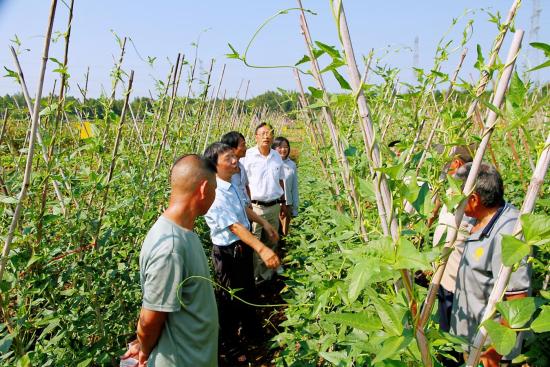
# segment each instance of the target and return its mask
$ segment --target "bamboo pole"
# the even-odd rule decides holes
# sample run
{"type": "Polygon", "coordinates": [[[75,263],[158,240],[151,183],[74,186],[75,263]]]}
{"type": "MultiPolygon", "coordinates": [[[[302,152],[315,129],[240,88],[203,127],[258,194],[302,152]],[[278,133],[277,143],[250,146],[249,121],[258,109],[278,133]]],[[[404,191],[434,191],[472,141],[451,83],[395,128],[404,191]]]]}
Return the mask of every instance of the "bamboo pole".
{"type": "MultiPolygon", "coordinates": [[[[211,61],[204,90],[201,95],[199,110],[196,115],[196,122],[193,130],[191,135],[193,143],[195,137],[197,133],[201,130],[202,126],[201,120],[204,109],[205,103],[207,108],[211,105],[205,102],[207,98],[210,85],[210,82],[212,74],[213,67],[215,60],[211,58],[211,61]]],[[[193,144],[193,148],[198,148],[199,145],[193,144]]]]}
{"type": "MultiPolygon", "coordinates": [[[[344,49],[351,84],[359,111],[360,117],[360,125],[363,135],[366,152],[369,158],[376,175],[374,182],[377,186],[378,190],[375,189],[377,206],[383,224],[386,217],[388,228],[384,229],[385,235],[390,234],[396,247],[399,240],[399,230],[396,217],[392,207],[392,196],[385,175],[377,169],[382,167],[381,155],[375,138],[374,129],[370,116],[370,112],[363,92],[361,79],[355,57],[346,17],[342,0],[333,3],[333,12],[336,16],[339,32],[340,40],[344,49]]],[[[412,279],[408,270],[402,269],[401,274],[403,283],[407,296],[412,316],[415,317],[417,308],[413,288],[412,279]]]]}
{"type": "Polygon", "coordinates": [[[375,190],[377,206],[385,235],[391,235],[396,242],[399,236],[397,221],[392,209],[392,197],[384,174],[375,170],[382,166],[380,150],[376,141],[373,124],[370,116],[370,112],[363,92],[361,80],[355,57],[348,26],[342,1],[333,2],[333,12],[336,16],[340,40],[344,49],[351,84],[354,94],[360,117],[360,126],[365,147],[365,151],[371,163],[371,170],[375,175],[374,183],[379,189],[375,190]]]}
{"type": "Polygon", "coordinates": [[[446,92],[441,108],[437,112],[437,117],[436,121],[433,126],[428,138],[426,142],[416,169],[416,175],[419,175],[420,170],[423,165],[427,155],[428,150],[429,150],[436,132],[439,128],[442,121],[441,116],[443,109],[445,105],[448,101],[452,94],[456,80],[461,69],[468,50],[467,48],[464,48],[459,60],[459,62],[455,70],[451,79],[449,87],[446,92]]]}
{"type": "Polygon", "coordinates": [[[87,71],[85,74],[85,81],[84,88],[81,88],[79,84],[77,82],[77,86],[83,98],[82,103],[84,106],[87,100],[87,94],[88,88],[89,74],[90,68],[88,65],[87,69],[87,71]]]}
{"type": "Polygon", "coordinates": [[[4,111],[4,113],[2,129],[0,129],[0,145],[7,130],[7,126],[9,115],[9,111],[7,107],[6,107],[4,111]]]}
{"type": "Polygon", "coordinates": [[[364,240],[368,236],[362,219],[361,208],[354,181],[351,175],[351,169],[340,140],[338,136],[333,114],[329,106],[329,98],[321,72],[319,65],[313,51],[313,44],[307,21],[301,0],[297,0],[298,6],[301,10],[300,17],[300,21],[302,32],[310,58],[312,69],[312,73],[318,87],[323,93],[323,99],[326,105],[321,108],[323,116],[328,127],[329,133],[337,159],[342,169],[341,170],[342,179],[353,216],[356,216],[360,223],[360,227],[364,240]]]}
{"type": "MultiPolygon", "coordinates": [[[[455,214],[455,226],[448,229],[450,246],[443,249],[442,254],[442,260],[438,266],[431,281],[426,298],[416,325],[416,334],[418,345],[427,345],[427,340],[424,333],[424,329],[429,319],[436,297],[437,293],[447,262],[448,256],[454,247],[460,225],[462,221],[467,200],[465,198],[460,204],[455,214]]],[[[470,172],[464,186],[463,194],[469,196],[473,191],[479,170],[492,133],[496,125],[498,115],[492,110],[490,110],[486,119],[482,140],[476,152],[470,172]]],[[[492,104],[500,109],[511,77],[517,56],[520,48],[524,31],[517,29],[511,44],[506,63],[493,98],[492,104]]],[[[427,350],[421,348],[422,359],[425,366],[432,366],[432,359],[427,350]]]]}
{"type": "Polygon", "coordinates": [[[97,242],[100,232],[103,218],[105,211],[110,185],[113,176],[116,163],[117,156],[122,134],[122,128],[124,121],[129,100],[132,89],[134,75],[134,71],[132,70],[129,78],[127,90],[125,94],[125,98],[120,117],[113,149],[111,161],[105,187],[99,215],[96,233],[93,238],[93,242],[97,249],[98,245],[97,242]]]}
{"type": "MultiPolygon", "coordinates": [[[[19,82],[22,89],[23,95],[26,102],[29,113],[32,117],[34,114],[34,109],[30,95],[27,87],[25,78],[16,52],[12,45],[10,48],[12,54],[19,78],[19,82]]],[[[43,141],[40,131],[40,117],[39,115],[38,126],[36,132],[36,137],[39,145],[41,149],[42,157],[45,162],[47,167],[51,166],[50,165],[50,156],[46,147],[43,141]]],[[[59,187],[59,183],[54,179],[52,179],[52,185],[53,185],[55,194],[60,204],[63,215],[67,215],[67,210],[64,202],[64,198],[59,187]]],[[[63,172],[61,172],[63,177],[64,177],[63,172]]]]}
{"type": "Polygon", "coordinates": [[[122,42],[121,51],[118,62],[115,67],[114,78],[110,100],[109,106],[109,110],[115,100],[116,90],[117,85],[120,78],[120,76],[119,76],[124,57],[125,53],[125,49],[127,40],[127,37],[124,37],[122,42]]]}
{"type": "Polygon", "coordinates": [[[296,69],[293,69],[295,79],[298,87],[299,97],[299,102],[301,106],[304,119],[306,123],[310,128],[310,133],[307,135],[311,136],[316,155],[318,157],[322,172],[324,177],[329,180],[336,196],[340,196],[340,188],[333,171],[329,171],[325,165],[325,160],[329,163],[329,158],[326,154],[321,154],[320,148],[324,148],[318,140],[318,135],[314,126],[315,124],[312,120],[310,115],[308,112],[308,104],[299,73],[296,69]]]}
{"type": "MultiPolygon", "coordinates": [[[[68,55],[72,25],[74,5],[74,0],[71,0],[69,7],[69,15],[68,20],[67,31],[64,38],[65,40],[64,54],[63,63],[63,68],[66,68],[68,63],[68,55]]],[[[56,113],[55,124],[57,124],[60,118],[60,115],[63,110],[63,106],[65,101],[65,93],[67,81],[67,73],[62,73],[61,78],[60,89],[58,99],[58,107],[56,113]]]]}
{"type": "Polygon", "coordinates": [[[172,93],[170,98],[169,105],[166,118],[165,125],[163,132],[160,146],[155,160],[153,172],[152,177],[153,177],[160,163],[162,156],[162,154],[165,148],[169,129],[174,107],[174,105],[176,98],[176,93],[177,89],[176,85],[179,63],[182,62],[181,57],[181,53],[178,53],[177,59],[175,64],[173,78],[172,93]]]}
{"type": "MultiPolygon", "coordinates": [[[[428,96],[431,95],[433,96],[433,91],[435,87],[437,79],[437,76],[434,76],[430,86],[427,91],[424,87],[420,101],[421,108],[417,111],[416,116],[421,118],[420,124],[418,124],[417,130],[413,142],[411,146],[407,151],[404,162],[404,166],[407,168],[414,154],[415,149],[419,141],[427,120],[424,115],[428,109],[427,105],[428,96]]],[[[436,70],[439,71],[441,65],[437,64],[436,70]]],[[[435,103],[435,97],[434,100],[435,103]]]]}
{"type": "Polygon", "coordinates": [[[137,123],[137,120],[130,103],[128,107],[133,124],[133,126],[139,141],[141,149],[142,149],[145,155],[146,159],[148,159],[148,153],[144,143],[142,135],[137,123]]]}
{"type": "Polygon", "coordinates": [[[211,110],[208,122],[208,125],[203,147],[201,151],[205,151],[206,147],[207,147],[210,136],[211,130],[211,126],[213,122],[213,118],[216,107],[216,104],[218,100],[219,94],[223,80],[225,72],[226,66],[226,64],[224,64],[222,70],[220,79],[216,90],[216,94],[214,98],[213,105],[212,109],[211,110]]]}
{"type": "Polygon", "coordinates": [[[3,275],[8,258],[11,244],[21,215],[23,203],[25,199],[31,182],[32,168],[36,135],[39,124],[39,115],[40,105],[45,77],[45,73],[48,59],[51,38],[57,4],[57,0],[52,0],[51,4],[48,24],[46,32],[44,47],[42,57],[42,61],[39,74],[39,80],[36,95],[35,103],[32,118],[32,124],[30,130],[30,136],[26,162],[24,175],[21,190],[18,196],[18,200],[4,245],[0,262],[0,282],[3,278],[3,275]]]}
{"type": "Polygon", "coordinates": [[[508,13],[506,21],[502,25],[499,33],[496,38],[491,52],[489,61],[483,69],[481,73],[480,79],[476,88],[476,96],[469,107],[466,119],[468,120],[473,116],[474,112],[478,105],[479,99],[484,92],[489,81],[490,75],[489,71],[493,66],[498,58],[498,54],[508,31],[519,7],[521,3],[521,0],[515,0],[508,13]]]}
{"type": "MultiPolygon", "coordinates": [[[[0,130],[0,146],[1,144],[4,136],[7,129],[7,125],[9,116],[9,112],[7,107],[6,106],[4,113],[3,124],[1,129],[0,130]]],[[[0,171],[0,189],[3,195],[4,195],[8,197],[10,196],[10,192],[2,177],[2,171],[0,171]]],[[[10,204],[9,206],[13,211],[13,209],[10,204]]]]}
{"type": "MultiPolygon", "coordinates": [[[[158,106],[155,112],[152,123],[153,124],[148,141],[149,146],[149,150],[147,156],[148,157],[146,161],[145,166],[149,166],[149,160],[152,156],[155,141],[155,137],[157,130],[157,125],[156,123],[160,120],[164,106],[165,100],[168,93],[170,82],[173,76],[174,70],[174,66],[172,65],[165,84],[165,88],[163,92],[159,96],[159,101],[158,106]]],[[[154,99],[150,91],[150,99],[153,101],[154,99]]]]}

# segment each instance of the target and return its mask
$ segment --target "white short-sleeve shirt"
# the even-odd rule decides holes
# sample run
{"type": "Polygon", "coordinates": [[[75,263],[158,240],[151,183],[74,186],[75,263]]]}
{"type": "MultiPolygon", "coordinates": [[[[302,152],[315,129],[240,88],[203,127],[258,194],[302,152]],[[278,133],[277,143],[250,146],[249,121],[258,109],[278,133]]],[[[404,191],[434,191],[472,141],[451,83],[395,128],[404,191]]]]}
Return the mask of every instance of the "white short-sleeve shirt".
{"type": "Polygon", "coordinates": [[[279,199],[284,194],[283,189],[280,184],[280,180],[284,180],[284,176],[283,162],[280,156],[275,150],[271,149],[268,156],[263,156],[259,151],[257,147],[253,147],[248,149],[245,157],[241,159],[248,177],[251,200],[257,200],[267,202],[279,199]]]}

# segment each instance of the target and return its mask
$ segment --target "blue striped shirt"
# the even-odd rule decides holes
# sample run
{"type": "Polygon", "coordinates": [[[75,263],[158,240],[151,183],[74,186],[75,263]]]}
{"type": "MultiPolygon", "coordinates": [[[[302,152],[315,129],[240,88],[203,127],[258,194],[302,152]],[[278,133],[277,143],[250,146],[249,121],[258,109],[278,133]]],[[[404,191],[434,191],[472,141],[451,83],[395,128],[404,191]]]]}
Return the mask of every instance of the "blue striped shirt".
{"type": "Polygon", "coordinates": [[[246,204],[246,200],[241,190],[234,185],[217,177],[216,199],[208,211],[205,216],[206,222],[210,229],[212,243],[218,246],[227,246],[239,240],[239,237],[232,233],[228,227],[238,222],[250,230],[250,224],[245,210],[246,204]]]}

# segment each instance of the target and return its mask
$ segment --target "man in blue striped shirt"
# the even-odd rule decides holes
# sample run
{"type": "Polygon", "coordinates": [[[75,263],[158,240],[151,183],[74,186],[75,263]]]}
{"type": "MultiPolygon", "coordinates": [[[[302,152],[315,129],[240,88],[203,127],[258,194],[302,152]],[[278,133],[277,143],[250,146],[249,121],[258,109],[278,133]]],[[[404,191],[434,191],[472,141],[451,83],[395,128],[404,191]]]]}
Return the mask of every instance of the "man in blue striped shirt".
{"type": "Polygon", "coordinates": [[[217,166],[217,178],[216,199],[205,216],[206,221],[209,227],[213,246],[212,255],[217,283],[226,288],[218,291],[220,330],[220,339],[226,344],[220,348],[239,358],[238,362],[244,362],[245,356],[244,351],[238,344],[238,331],[240,322],[245,332],[254,331],[257,327],[254,310],[228,292],[228,289],[242,289],[234,293],[238,297],[249,302],[253,301],[254,282],[252,256],[255,251],[269,269],[275,269],[281,263],[276,253],[254,236],[250,231],[250,221],[256,222],[263,226],[272,241],[278,241],[278,235],[276,229],[247,206],[244,193],[233,184],[231,179],[234,174],[238,172],[238,160],[232,148],[222,143],[214,143],[206,149],[204,156],[217,166]]]}

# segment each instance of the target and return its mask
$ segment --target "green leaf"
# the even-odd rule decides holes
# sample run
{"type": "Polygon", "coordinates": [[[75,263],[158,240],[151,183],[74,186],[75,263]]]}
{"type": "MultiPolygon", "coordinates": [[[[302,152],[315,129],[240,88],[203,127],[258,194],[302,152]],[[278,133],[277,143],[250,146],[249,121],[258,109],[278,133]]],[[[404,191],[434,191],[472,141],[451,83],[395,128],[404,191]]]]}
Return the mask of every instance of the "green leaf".
{"type": "Polygon", "coordinates": [[[328,107],[328,105],[321,99],[317,99],[315,103],[308,105],[308,108],[311,109],[316,109],[324,107],[328,107]]]}
{"type": "Polygon", "coordinates": [[[493,112],[498,116],[502,116],[502,114],[498,107],[493,104],[489,102],[484,100],[480,100],[481,103],[493,112]]]}
{"type": "Polygon", "coordinates": [[[15,78],[19,84],[19,74],[16,72],[4,66],[4,70],[5,69],[7,73],[4,77],[8,77],[15,78]]]}
{"type": "Polygon", "coordinates": [[[363,179],[359,178],[358,181],[358,189],[360,194],[362,198],[370,201],[374,201],[376,197],[374,189],[374,184],[370,179],[368,180],[363,179]]]}
{"type": "Polygon", "coordinates": [[[409,345],[413,339],[413,338],[409,336],[405,336],[401,335],[402,336],[393,336],[385,340],[383,344],[382,348],[379,353],[377,353],[376,357],[372,363],[376,363],[384,360],[390,357],[394,358],[399,355],[399,353],[409,345]]]}
{"type": "Polygon", "coordinates": [[[340,58],[340,54],[338,50],[333,46],[330,46],[321,42],[317,41],[315,41],[315,43],[319,49],[320,49],[326,53],[334,59],[335,58],[340,58]]]}
{"type": "Polygon", "coordinates": [[[374,367],[408,367],[406,366],[408,365],[403,362],[395,360],[384,360],[384,361],[376,363],[374,367]]]}
{"type": "Polygon", "coordinates": [[[332,72],[334,76],[338,82],[341,88],[345,90],[352,90],[351,86],[349,84],[341,74],[335,69],[333,69],[332,72]]]}
{"type": "Polygon", "coordinates": [[[540,42],[534,42],[530,43],[530,47],[531,45],[532,47],[543,51],[546,57],[550,57],[550,44],[548,44],[540,42]]]}
{"type": "Polygon", "coordinates": [[[524,326],[531,318],[536,309],[535,299],[532,297],[528,297],[524,298],[508,301],[500,302],[495,306],[500,313],[507,321],[511,328],[520,328],[524,326]]]}
{"type": "Polygon", "coordinates": [[[357,152],[357,148],[353,146],[349,146],[344,152],[345,156],[347,157],[351,157],[355,156],[357,152]]]}
{"type": "Polygon", "coordinates": [[[58,106],[58,104],[56,103],[54,103],[41,110],[39,114],[41,117],[46,116],[53,114],[53,112],[57,110],[58,106]]]}
{"type": "Polygon", "coordinates": [[[412,242],[402,237],[399,240],[399,245],[397,250],[396,259],[394,266],[395,269],[419,269],[421,270],[430,268],[431,266],[426,255],[422,253],[416,248],[412,242]]]}
{"type": "Polygon", "coordinates": [[[511,235],[502,235],[502,261],[504,265],[510,267],[519,262],[526,256],[530,253],[530,246],[526,244],[522,241],[518,239],[511,235]]]}
{"type": "Polygon", "coordinates": [[[387,333],[391,335],[398,336],[403,333],[403,328],[402,317],[405,314],[400,315],[398,310],[393,307],[385,300],[380,299],[377,293],[369,288],[364,289],[368,295],[369,293],[370,301],[372,302],[381,321],[384,329],[387,333]]]}
{"type": "Polygon", "coordinates": [[[48,326],[43,330],[39,338],[37,339],[39,340],[45,337],[50,333],[56,328],[58,327],[60,323],[60,319],[58,318],[57,318],[50,320],[48,326]]]}
{"type": "Polygon", "coordinates": [[[346,352],[338,351],[334,351],[332,352],[320,352],[319,354],[326,360],[334,365],[339,366],[346,366],[349,359],[349,357],[346,352]]]}
{"type": "Polygon", "coordinates": [[[476,48],[477,52],[477,60],[475,64],[474,65],[475,68],[479,70],[482,70],[485,65],[485,63],[481,47],[478,43],[476,48]]]}
{"type": "Polygon", "coordinates": [[[550,306],[542,306],[542,310],[537,318],[533,321],[531,325],[531,329],[535,332],[539,333],[546,332],[550,331],[550,306]]]}
{"type": "Polygon", "coordinates": [[[240,55],[239,54],[233,46],[229,43],[228,44],[228,45],[231,50],[233,52],[225,55],[227,58],[234,59],[241,59],[240,55]]]}
{"type": "Polygon", "coordinates": [[[398,179],[402,172],[404,167],[403,163],[399,163],[399,164],[392,166],[383,167],[376,169],[379,171],[387,174],[390,178],[395,180],[398,179]]]}
{"type": "Polygon", "coordinates": [[[354,302],[358,298],[360,294],[363,290],[369,283],[369,281],[374,273],[379,271],[379,267],[377,266],[378,260],[376,259],[368,259],[359,263],[355,265],[355,266],[349,277],[349,281],[348,296],[350,302],[354,302]]]}
{"type": "Polygon", "coordinates": [[[528,70],[526,71],[530,72],[542,69],[548,67],[550,67],[550,60],[547,61],[535,67],[528,70]]]}
{"type": "Polygon", "coordinates": [[[14,337],[10,334],[5,335],[0,341],[0,354],[2,354],[7,353],[12,344],[14,337]]]}
{"type": "Polygon", "coordinates": [[[0,202],[6,204],[17,204],[18,202],[17,198],[13,197],[11,197],[0,195],[0,202]]]}
{"type": "Polygon", "coordinates": [[[333,59],[333,61],[323,69],[319,72],[322,74],[328,71],[333,71],[345,65],[346,65],[342,60],[338,58],[339,59],[333,59]]]}
{"type": "Polygon", "coordinates": [[[94,358],[88,358],[84,360],[79,363],[78,363],[77,367],[86,367],[90,365],[92,363],[93,359],[94,358]]]}
{"type": "Polygon", "coordinates": [[[499,354],[504,355],[508,354],[513,348],[515,344],[516,340],[516,333],[511,329],[502,325],[499,323],[491,319],[484,321],[483,325],[486,329],[491,340],[496,350],[499,354]]]}
{"type": "Polygon", "coordinates": [[[512,77],[507,95],[507,99],[517,106],[521,105],[524,100],[527,89],[516,71],[512,77]]]}
{"type": "Polygon", "coordinates": [[[550,216],[545,215],[541,214],[523,214],[520,218],[522,225],[522,230],[526,241],[531,244],[550,237],[550,216]]]}
{"type": "Polygon", "coordinates": [[[307,62],[310,61],[310,57],[308,55],[304,55],[299,61],[295,63],[295,66],[297,66],[307,62]]]}
{"type": "Polygon", "coordinates": [[[29,357],[28,354],[25,354],[25,355],[18,359],[16,366],[19,367],[32,367],[31,362],[29,357]]]}
{"type": "Polygon", "coordinates": [[[314,99],[322,99],[324,96],[324,94],[322,90],[309,86],[308,89],[309,90],[311,94],[314,99]]]}
{"type": "Polygon", "coordinates": [[[377,331],[382,329],[382,324],[378,318],[369,313],[363,312],[358,313],[335,313],[327,314],[323,316],[323,320],[333,323],[348,326],[367,332],[377,331]]]}

